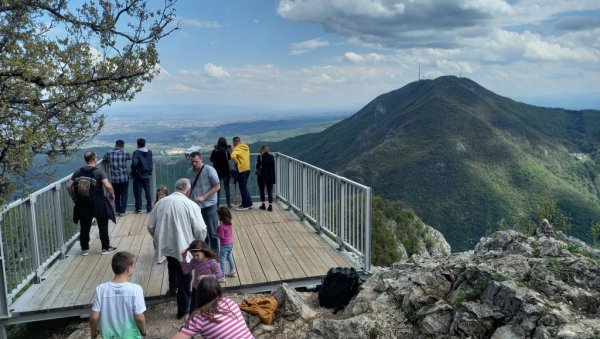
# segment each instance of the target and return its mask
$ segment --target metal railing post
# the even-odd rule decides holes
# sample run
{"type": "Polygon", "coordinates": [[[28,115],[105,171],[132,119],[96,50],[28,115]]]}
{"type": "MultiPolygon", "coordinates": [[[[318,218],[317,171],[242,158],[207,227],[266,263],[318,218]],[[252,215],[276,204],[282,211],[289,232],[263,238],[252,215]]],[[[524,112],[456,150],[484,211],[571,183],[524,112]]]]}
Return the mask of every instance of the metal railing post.
{"type": "Polygon", "coordinates": [[[274,155],[275,167],[275,176],[274,193],[275,197],[274,195],[275,202],[278,202],[280,197],[281,192],[280,191],[279,184],[281,179],[280,172],[280,158],[279,153],[275,153],[274,155]]]}
{"type": "Polygon", "coordinates": [[[339,185],[340,189],[340,193],[339,224],[339,238],[338,242],[340,251],[343,250],[344,244],[346,237],[346,217],[345,219],[346,211],[346,189],[345,185],[346,185],[344,181],[337,179],[342,183],[339,185]]]}
{"type": "Polygon", "coordinates": [[[36,220],[35,209],[36,195],[30,195],[29,200],[25,203],[27,204],[29,233],[30,246],[30,250],[32,269],[34,273],[35,271],[34,283],[41,283],[41,278],[38,273],[40,267],[39,246],[39,241],[37,231],[37,225],[36,220]]]}
{"type": "Polygon", "coordinates": [[[288,205],[287,209],[289,210],[292,209],[292,199],[293,193],[292,174],[293,170],[292,169],[292,160],[288,158],[288,179],[287,177],[288,183],[288,194],[287,201],[288,205]]]}
{"type": "Polygon", "coordinates": [[[62,213],[62,205],[60,192],[61,184],[57,183],[54,187],[52,192],[53,196],[54,212],[54,227],[56,234],[56,247],[60,249],[59,259],[65,259],[67,247],[65,243],[64,234],[65,234],[64,229],[62,213]]]}
{"type": "MultiPolygon", "coordinates": [[[[2,289],[0,292],[0,318],[7,318],[11,315],[9,307],[11,301],[8,295],[8,291],[6,277],[6,263],[4,251],[4,244],[2,230],[0,227],[0,267],[1,271],[0,282],[0,288],[2,289]]],[[[0,214],[0,224],[2,224],[3,218],[3,214],[0,214]]],[[[3,325],[0,331],[4,332],[5,330],[3,325]]]]}
{"type": "Polygon", "coordinates": [[[302,164],[301,171],[301,202],[300,206],[301,210],[301,220],[304,220],[306,218],[307,204],[307,180],[308,182],[307,175],[307,168],[305,164],[302,164]]]}
{"type": "Polygon", "coordinates": [[[365,242],[364,265],[364,269],[367,273],[371,271],[371,228],[372,224],[371,209],[371,202],[372,204],[371,195],[371,188],[369,187],[365,189],[366,198],[365,207],[365,237],[364,235],[365,242]]]}
{"type": "Polygon", "coordinates": [[[317,209],[318,213],[317,219],[317,234],[321,234],[322,232],[321,228],[324,224],[325,215],[324,211],[325,207],[325,192],[324,177],[323,173],[319,170],[318,184],[317,182],[318,196],[318,205],[317,209]]]}

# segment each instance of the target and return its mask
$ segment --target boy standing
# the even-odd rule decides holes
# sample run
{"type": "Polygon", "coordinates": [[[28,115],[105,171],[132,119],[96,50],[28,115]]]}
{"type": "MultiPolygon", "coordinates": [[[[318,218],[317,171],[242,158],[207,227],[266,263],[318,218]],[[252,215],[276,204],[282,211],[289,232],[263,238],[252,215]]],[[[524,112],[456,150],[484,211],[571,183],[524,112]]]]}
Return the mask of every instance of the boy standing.
{"type": "Polygon", "coordinates": [[[143,291],[141,286],[128,282],[129,278],[133,275],[134,271],[135,256],[129,252],[121,251],[113,255],[112,262],[112,268],[115,276],[112,281],[103,283],[97,286],[92,307],[92,311],[89,322],[91,333],[91,338],[94,339],[99,335],[103,338],[132,338],[139,339],[146,334],[145,318],[143,313],[146,309],[143,291]]]}

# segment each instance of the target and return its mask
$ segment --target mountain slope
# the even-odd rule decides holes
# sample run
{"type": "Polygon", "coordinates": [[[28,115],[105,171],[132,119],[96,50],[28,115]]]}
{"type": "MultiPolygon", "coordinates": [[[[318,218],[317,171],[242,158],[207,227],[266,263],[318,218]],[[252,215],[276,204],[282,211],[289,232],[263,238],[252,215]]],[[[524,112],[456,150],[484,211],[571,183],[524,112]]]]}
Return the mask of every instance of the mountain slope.
{"type": "Polygon", "coordinates": [[[495,229],[498,221],[529,212],[538,201],[547,195],[556,200],[559,207],[573,217],[573,234],[583,238],[592,221],[600,219],[600,178],[596,155],[577,161],[570,153],[595,151],[600,143],[600,112],[592,110],[582,111],[544,108],[524,104],[499,96],[468,79],[446,76],[433,80],[422,80],[379,96],[354,115],[318,133],[299,136],[271,144],[271,149],[282,152],[371,186],[375,193],[389,199],[399,200],[415,210],[424,222],[440,230],[456,250],[471,248],[482,235],[495,229]]]}

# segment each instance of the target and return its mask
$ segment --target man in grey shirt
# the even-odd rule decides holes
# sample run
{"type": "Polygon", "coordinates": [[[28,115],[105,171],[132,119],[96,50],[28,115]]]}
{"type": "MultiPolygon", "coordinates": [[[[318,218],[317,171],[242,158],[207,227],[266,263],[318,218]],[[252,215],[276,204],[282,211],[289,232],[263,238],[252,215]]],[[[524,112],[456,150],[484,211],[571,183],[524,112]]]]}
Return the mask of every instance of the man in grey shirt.
{"type": "Polygon", "coordinates": [[[219,241],[215,231],[218,224],[217,207],[217,193],[220,189],[220,181],[216,170],[211,166],[203,163],[202,158],[199,152],[192,152],[190,155],[191,168],[187,171],[187,178],[190,180],[192,188],[190,198],[201,207],[202,215],[204,221],[207,227],[207,237],[205,241],[217,253],[219,253],[219,241]]]}

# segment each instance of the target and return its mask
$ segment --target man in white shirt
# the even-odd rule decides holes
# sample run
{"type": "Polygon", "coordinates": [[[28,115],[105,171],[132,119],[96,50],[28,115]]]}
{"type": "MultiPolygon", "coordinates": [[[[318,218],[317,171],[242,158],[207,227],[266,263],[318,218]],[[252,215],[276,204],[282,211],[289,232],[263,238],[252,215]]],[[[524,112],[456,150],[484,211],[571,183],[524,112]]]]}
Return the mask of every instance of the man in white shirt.
{"type": "Polygon", "coordinates": [[[203,220],[200,207],[194,202],[188,198],[191,190],[191,185],[188,178],[178,179],[175,185],[175,192],[159,200],[156,204],[151,213],[147,227],[154,239],[157,256],[165,256],[168,264],[169,286],[168,296],[177,296],[177,318],[181,319],[188,313],[191,293],[190,285],[192,276],[183,274],[179,259],[183,251],[187,249],[192,241],[198,239],[205,241],[207,228],[203,220]]]}

